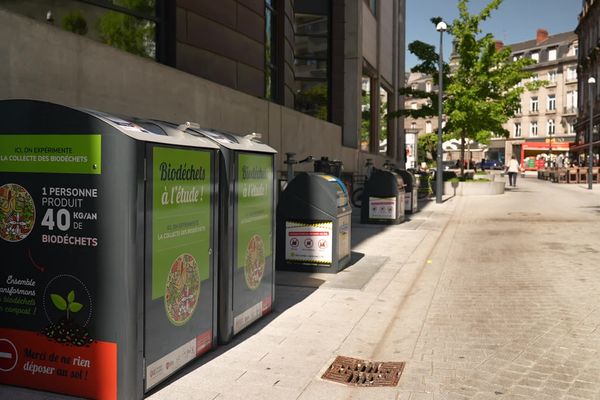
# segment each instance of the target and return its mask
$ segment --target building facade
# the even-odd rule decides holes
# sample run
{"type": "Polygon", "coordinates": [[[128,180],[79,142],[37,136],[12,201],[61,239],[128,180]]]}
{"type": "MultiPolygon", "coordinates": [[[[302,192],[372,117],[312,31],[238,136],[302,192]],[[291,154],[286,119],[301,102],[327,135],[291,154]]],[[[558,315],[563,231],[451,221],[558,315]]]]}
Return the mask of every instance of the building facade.
{"type": "Polygon", "coordinates": [[[576,31],[580,45],[578,62],[579,82],[579,102],[581,106],[578,111],[578,122],[576,126],[576,142],[572,149],[573,153],[580,163],[587,166],[590,146],[593,152],[593,163],[598,166],[598,155],[600,151],[600,138],[597,127],[600,120],[600,36],[599,28],[600,14],[600,2],[591,0],[582,0],[582,10],[579,16],[579,21],[576,31]],[[589,78],[594,78],[596,82],[592,84],[588,83],[589,78]],[[590,116],[592,128],[590,133],[590,116]]]}
{"type": "MultiPolygon", "coordinates": [[[[399,104],[398,88],[404,73],[404,34],[405,0],[380,1],[368,0],[349,2],[341,0],[203,0],[151,1],[7,0],[0,3],[0,98],[32,98],[126,115],[164,119],[176,122],[193,120],[202,126],[243,134],[261,131],[264,141],[282,153],[292,152],[303,158],[308,155],[341,160],[347,171],[359,171],[368,157],[380,166],[387,159],[402,160],[404,156],[403,123],[399,120],[386,121],[385,114],[399,104]]],[[[278,156],[279,170],[285,170],[284,156],[278,156]]],[[[307,164],[298,169],[311,169],[307,164]]]]}
{"type": "MultiPolygon", "coordinates": [[[[404,122],[404,129],[406,137],[406,148],[407,168],[416,168],[419,163],[426,160],[419,160],[417,148],[419,134],[433,133],[437,132],[438,126],[438,117],[420,118],[405,117],[404,122]]],[[[437,92],[438,86],[433,84],[433,78],[427,74],[411,72],[405,74],[405,87],[424,92],[437,92]]],[[[404,109],[418,110],[425,105],[429,105],[429,99],[405,97],[404,102],[404,109]]]]}
{"type": "Polygon", "coordinates": [[[489,148],[487,158],[504,161],[515,155],[525,169],[537,169],[545,165],[549,159],[553,162],[562,154],[561,158],[570,156],[569,151],[570,147],[575,141],[575,126],[579,102],[577,70],[578,42],[577,35],[571,32],[549,35],[545,29],[538,29],[534,40],[509,45],[512,51],[513,61],[526,56],[536,62],[526,68],[534,74],[530,80],[538,80],[547,82],[536,90],[526,90],[521,97],[521,106],[516,115],[503,126],[509,131],[509,137],[505,139],[493,138],[489,148]]]}

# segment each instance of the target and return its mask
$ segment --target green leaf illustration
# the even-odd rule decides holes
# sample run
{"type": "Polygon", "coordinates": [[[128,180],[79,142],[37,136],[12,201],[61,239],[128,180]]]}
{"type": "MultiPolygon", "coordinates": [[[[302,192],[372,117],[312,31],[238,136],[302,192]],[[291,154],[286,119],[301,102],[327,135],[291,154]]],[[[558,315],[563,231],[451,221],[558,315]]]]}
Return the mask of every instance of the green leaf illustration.
{"type": "Polygon", "coordinates": [[[75,294],[73,290],[71,290],[68,294],[67,299],[68,303],[73,303],[75,299],[75,294]]]}
{"type": "Polygon", "coordinates": [[[56,308],[57,308],[62,311],[66,310],[67,308],[67,303],[64,298],[57,294],[51,294],[50,296],[52,301],[56,308]]]}
{"type": "Polygon", "coordinates": [[[73,302],[69,304],[69,310],[74,313],[79,311],[83,308],[83,304],[77,302],[73,302]]]}

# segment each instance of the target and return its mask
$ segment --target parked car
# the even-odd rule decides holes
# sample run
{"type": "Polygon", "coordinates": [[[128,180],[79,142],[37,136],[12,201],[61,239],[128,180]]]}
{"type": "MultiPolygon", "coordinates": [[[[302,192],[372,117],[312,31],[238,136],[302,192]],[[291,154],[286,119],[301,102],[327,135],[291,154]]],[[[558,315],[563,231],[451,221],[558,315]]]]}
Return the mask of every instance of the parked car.
{"type": "Polygon", "coordinates": [[[490,170],[498,170],[503,169],[503,164],[501,161],[497,160],[482,160],[481,162],[477,164],[477,168],[483,170],[487,169],[490,170]]]}

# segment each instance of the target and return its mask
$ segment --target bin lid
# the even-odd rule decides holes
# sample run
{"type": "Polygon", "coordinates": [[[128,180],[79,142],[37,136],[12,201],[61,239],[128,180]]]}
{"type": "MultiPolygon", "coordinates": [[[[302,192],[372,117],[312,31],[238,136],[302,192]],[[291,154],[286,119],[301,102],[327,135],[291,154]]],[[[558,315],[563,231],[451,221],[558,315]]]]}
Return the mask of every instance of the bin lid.
{"type": "Polygon", "coordinates": [[[214,148],[218,148],[218,146],[212,141],[204,137],[192,134],[180,128],[174,124],[168,122],[157,120],[135,119],[134,122],[146,129],[156,134],[177,138],[181,138],[188,140],[196,141],[202,144],[203,147],[214,148]]]}
{"type": "MultiPolygon", "coordinates": [[[[316,172],[301,172],[289,183],[281,196],[280,204],[285,205],[290,197],[294,197],[332,216],[337,216],[351,211],[347,189],[342,181],[335,176],[316,172]]],[[[308,210],[292,210],[298,215],[309,212],[308,210]]]]}
{"type": "Polygon", "coordinates": [[[112,114],[86,109],[77,109],[94,116],[111,125],[130,137],[137,140],[151,142],[214,149],[218,149],[218,146],[208,140],[198,140],[199,138],[187,135],[183,132],[176,134],[172,133],[169,128],[160,124],[153,120],[148,120],[125,116],[119,116],[112,114]]]}
{"type": "Polygon", "coordinates": [[[253,134],[243,136],[231,133],[226,131],[199,127],[198,124],[187,122],[181,125],[177,125],[171,122],[161,121],[152,121],[163,126],[167,126],[175,129],[182,130],[191,135],[200,138],[206,138],[221,147],[232,150],[239,150],[257,152],[276,154],[278,152],[271,147],[258,141],[260,136],[253,134]]]}
{"type": "Polygon", "coordinates": [[[201,135],[208,138],[223,147],[232,150],[239,150],[274,154],[278,152],[271,147],[258,141],[259,137],[252,134],[241,136],[227,132],[213,129],[199,128],[200,129],[190,128],[186,131],[196,135],[201,135]]]}
{"type": "Polygon", "coordinates": [[[374,169],[369,178],[365,184],[365,193],[370,196],[380,197],[393,196],[405,192],[404,182],[401,176],[391,171],[387,170],[374,169]]]}

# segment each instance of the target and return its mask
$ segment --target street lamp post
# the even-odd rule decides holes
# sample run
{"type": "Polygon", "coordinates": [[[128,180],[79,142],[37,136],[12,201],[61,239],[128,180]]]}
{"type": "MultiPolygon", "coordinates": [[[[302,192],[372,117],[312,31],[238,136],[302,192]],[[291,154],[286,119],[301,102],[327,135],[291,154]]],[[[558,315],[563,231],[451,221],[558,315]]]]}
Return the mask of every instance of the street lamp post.
{"type": "Polygon", "coordinates": [[[439,70],[438,89],[438,126],[437,159],[436,190],[436,203],[442,203],[443,181],[443,165],[442,161],[443,157],[442,136],[442,125],[443,103],[443,33],[447,30],[447,26],[445,22],[441,21],[436,25],[436,30],[440,33],[439,56],[439,60],[438,64],[439,70]]]}
{"type": "Polygon", "coordinates": [[[589,113],[589,131],[588,142],[589,148],[588,159],[588,189],[592,191],[592,181],[593,173],[592,175],[593,163],[593,148],[592,144],[593,134],[593,119],[594,93],[594,86],[596,82],[594,77],[590,76],[588,80],[589,92],[589,104],[590,108],[589,113]]]}
{"type": "Polygon", "coordinates": [[[548,131],[549,152],[548,159],[548,169],[551,169],[552,167],[552,135],[550,131],[548,131]]]}

